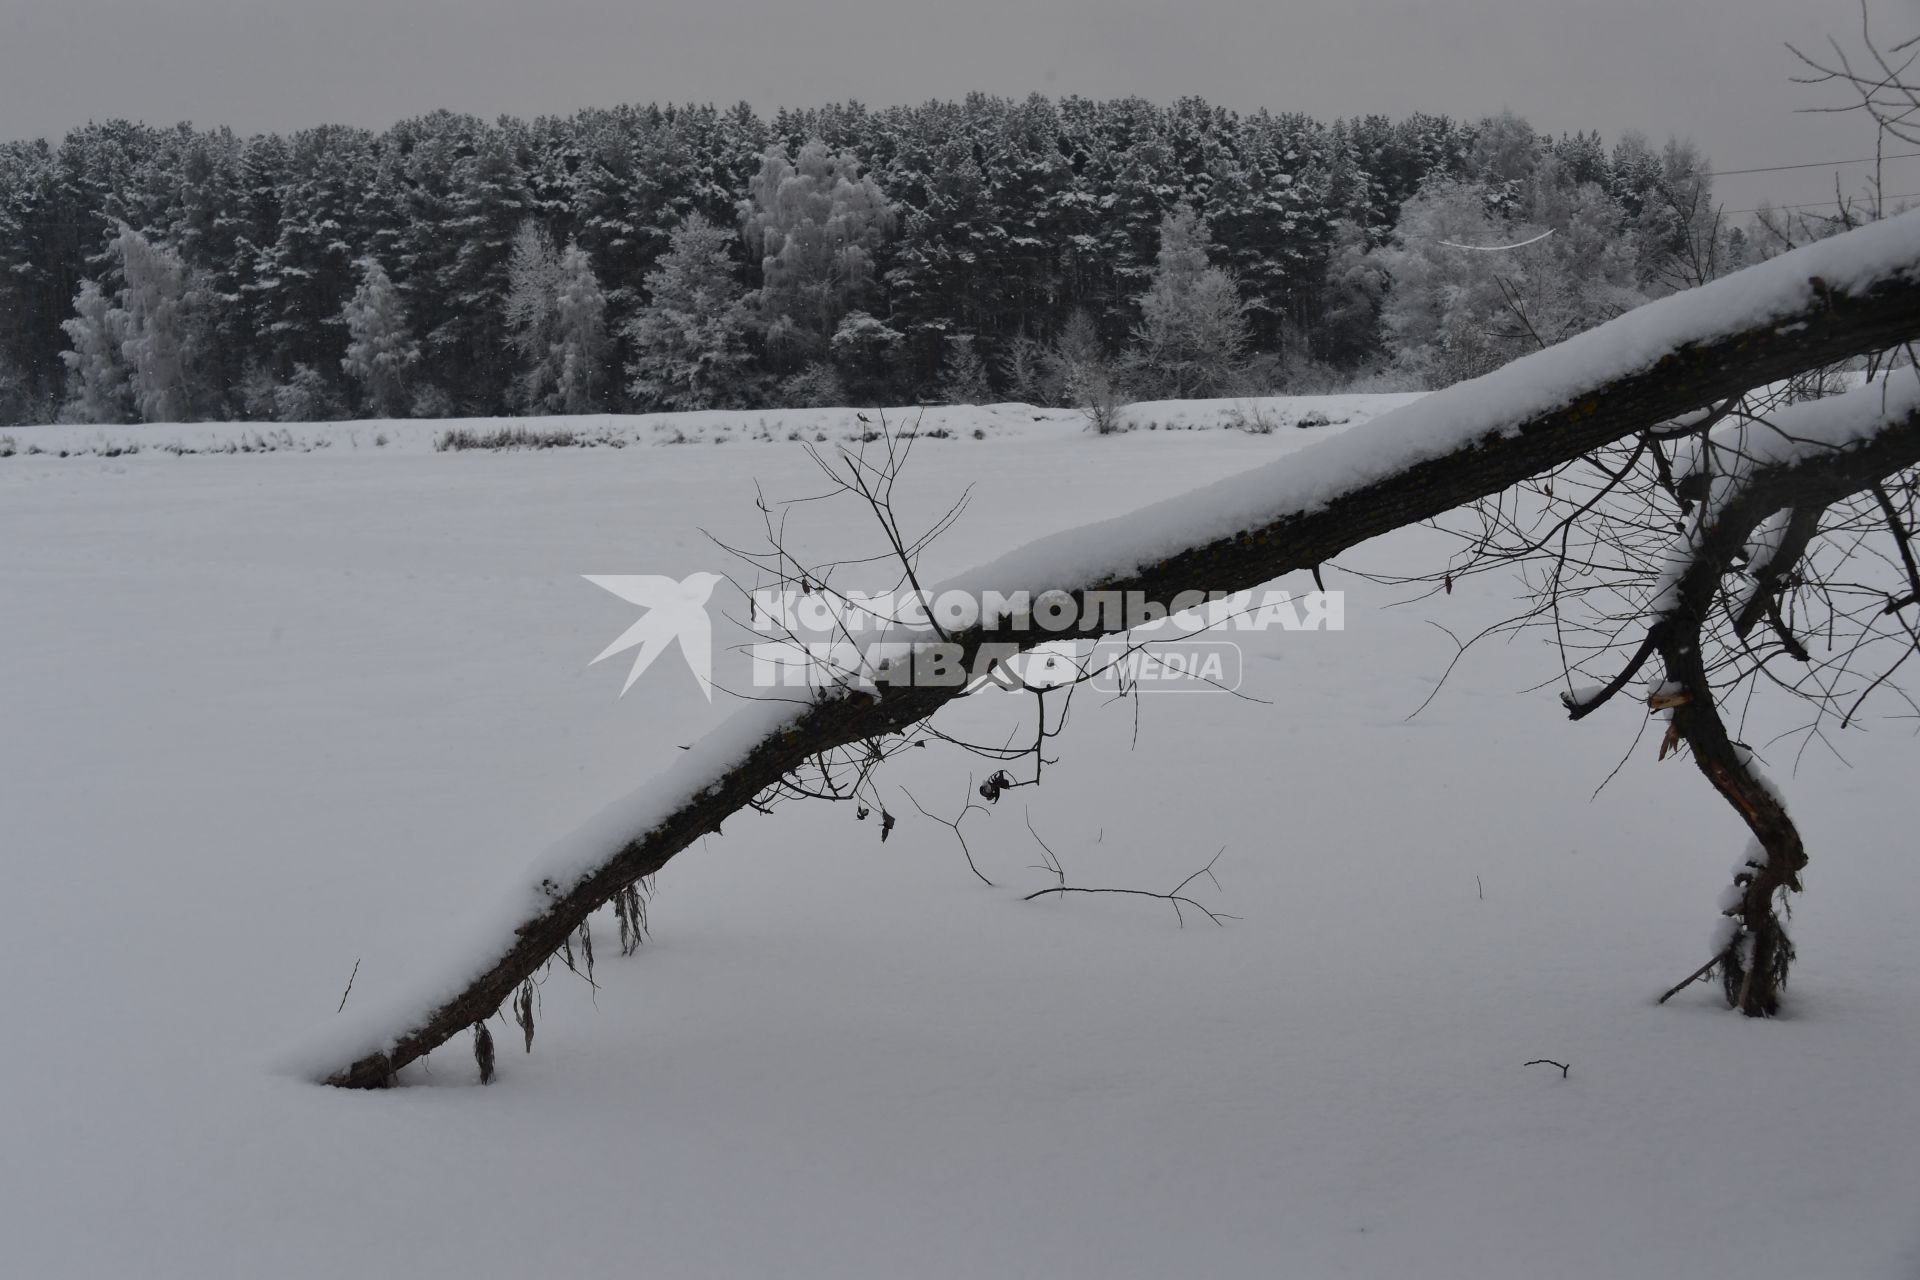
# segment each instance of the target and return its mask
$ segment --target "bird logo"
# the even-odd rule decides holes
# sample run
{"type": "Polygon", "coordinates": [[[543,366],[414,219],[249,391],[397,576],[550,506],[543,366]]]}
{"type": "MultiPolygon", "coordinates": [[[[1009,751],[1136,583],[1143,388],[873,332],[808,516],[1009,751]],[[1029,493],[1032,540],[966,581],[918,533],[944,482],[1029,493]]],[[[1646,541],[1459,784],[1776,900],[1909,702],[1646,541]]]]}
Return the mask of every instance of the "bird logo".
{"type": "Polygon", "coordinates": [[[711,702],[711,624],[706,606],[715,587],[725,579],[719,574],[700,572],[678,581],[661,575],[582,575],[586,580],[647,612],[595,658],[589,666],[638,645],[638,651],[621,693],[623,697],[656,658],[675,640],[707,699],[711,702]]]}

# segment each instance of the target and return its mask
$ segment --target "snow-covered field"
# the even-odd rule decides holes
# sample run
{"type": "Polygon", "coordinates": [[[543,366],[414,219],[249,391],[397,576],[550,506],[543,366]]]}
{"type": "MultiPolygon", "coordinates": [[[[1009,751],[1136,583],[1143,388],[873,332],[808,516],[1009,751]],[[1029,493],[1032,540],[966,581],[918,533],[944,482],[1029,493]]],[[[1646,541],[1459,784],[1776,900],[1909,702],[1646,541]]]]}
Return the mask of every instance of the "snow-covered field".
{"type": "MultiPolygon", "coordinates": [[[[0,1069],[0,1271],[27,1277],[647,1274],[663,1276],[1910,1276],[1920,1269],[1920,989],[1910,792],[1920,753],[1911,722],[1877,722],[1850,740],[1851,769],[1820,753],[1767,755],[1812,842],[1788,1015],[1763,1025],[1730,1015],[1704,985],[1657,1009],[1652,997],[1701,962],[1743,831],[1686,762],[1659,763],[1629,703],[1573,726],[1546,689],[1554,658],[1531,641],[1473,653],[1425,712],[1409,721],[1454,651],[1429,618],[1464,635],[1500,615],[1510,584],[1483,577],[1415,608],[1335,567],[1327,585],[1349,591],[1344,633],[1245,632],[1247,702],[1215,693],[1079,700],[1056,767],[963,828],[992,889],[969,874],[953,836],[902,797],[953,816],[985,767],[942,748],[910,753],[882,782],[901,823],[889,841],[839,806],[742,817],[662,873],[649,947],[622,961],[603,919],[597,993],[564,971],[549,978],[532,1056],[503,1028],[500,1079],[481,1090],[463,1037],[385,1094],[338,1093],[273,1073],[281,1049],[353,1002],[375,999],[452,943],[547,842],[657,770],[732,708],[664,660],[620,700],[624,662],[587,666],[635,611],[578,576],[728,568],[699,530],[750,539],[755,480],[774,498],[819,488],[785,421],[764,443],[750,421],[686,433],[737,447],[435,453],[427,424],[289,429],[358,445],[240,455],[30,456],[26,441],[231,439],[238,428],[28,428],[0,467],[0,969],[10,977],[0,1069]],[[1166,889],[1226,847],[1206,903],[1241,918],[1219,929],[1144,898],[1020,899],[1047,884],[1029,820],[1079,883],[1166,889]]],[[[930,517],[973,484],[966,518],[928,557],[936,580],[1053,530],[1121,513],[1293,450],[1330,430],[1168,431],[1217,412],[1170,405],[1155,429],[1102,438],[1010,408],[957,411],[952,435],[917,448],[903,498],[930,517]]],[[[990,693],[950,708],[949,728],[998,738],[1029,712],[1024,699],[990,693]]],[[[810,508],[798,536],[822,555],[873,545],[852,511],[810,508]]],[[[1415,529],[1360,549],[1355,565],[1431,567],[1442,544],[1415,529]]]]}
{"type": "MultiPolygon", "coordinates": [[[[378,450],[392,454],[469,448],[522,449],[562,447],[617,448],[666,445],[797,442],[833,445],[858,441],[885,428],[937,440],[987,441],[1084,431],[1088,420],[1082,411],[1009,403],[986,406],[910,406],[883,411],[827,408],[485,419],[282,424],[220,423],[105,425],[72,424],[0,427],[0,458],[240,455],[378,450]]],[[[1346,425],[1418,398],[1417,393],[1358,393],[1307,397],[1248,397],[1226,400],[1141,402],[1124,407],[1117,420],[1127,432],[1235,430],[1251,434],[1346,425]]]]}

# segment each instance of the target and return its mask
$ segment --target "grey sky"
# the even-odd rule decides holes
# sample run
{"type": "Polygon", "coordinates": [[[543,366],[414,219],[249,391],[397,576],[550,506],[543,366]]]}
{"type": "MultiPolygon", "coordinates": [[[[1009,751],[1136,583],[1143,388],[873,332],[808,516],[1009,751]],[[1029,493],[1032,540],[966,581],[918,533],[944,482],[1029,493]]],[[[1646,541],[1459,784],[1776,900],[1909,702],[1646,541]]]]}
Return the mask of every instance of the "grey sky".
{"type": "MultiPolygon", "coordinates": [[[[555,113],[623,101],[748,101],[762,109],[851,98],[876,106],[982,90],[1002,94],[1142,95],[1162,102],[1192,92],[1237,109],[1303,110],[1322,116],[1421,109],[1471,117],[1511,106],[1541,128],[1690,133],[1722,169],[1871,155],[1873,132],[1858,116],[1797,115],[1795,108],[1840,102],[1838,94],[1794,85],[1785,41],[1817,46],[1829,32],[1857,45],[1858,0],[1262,0],[940,0],[546,0],[0,0],[0,137],[55,135],[92,117],[228,124],[245,133],[336,121],[375,127],[440,106],[486,115],[555,113]]],[[[1831,196],[1832,171],[1727,177],[1719,191],[1729,207],[1831,196]]],[[[1886,33],[1920,30],[1920,0],[1874,0],[1886,33]]],[[[1920,192],[1920,159],[1888,166],[1889,192],[1920,192]]],[[[1856,165],[1840,171],[1850,184],[1867,172],[1856,165]]]]}

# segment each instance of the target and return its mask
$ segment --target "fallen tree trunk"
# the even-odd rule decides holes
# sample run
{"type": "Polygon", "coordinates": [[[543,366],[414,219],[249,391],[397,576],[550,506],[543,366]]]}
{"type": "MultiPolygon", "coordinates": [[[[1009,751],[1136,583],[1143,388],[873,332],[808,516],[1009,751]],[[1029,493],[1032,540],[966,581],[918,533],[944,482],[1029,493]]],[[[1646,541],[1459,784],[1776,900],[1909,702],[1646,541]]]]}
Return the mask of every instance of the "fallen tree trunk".
{"type": "MultiPolygon", "coordinates": [[[[984,644],[1027,649],[1046,641],[1109,634],[1108,614],[1084,607],[1090,593],[1137,592],[1160,604],[1190,593],[1247,591],[1291,571],[1313,567],[1369,538],[1441,514],[1651,426],[1823,364],[1920,338],[1920,215],[1906,215],[1801,250],[1700,289],[1663,300],[1472,382],[1457,385],[1279,462],[1116,521],[1050,538],[945,585],[959,589],[1069,593],[1083,606],[1071,631],[1019,630],[997,618],[947,638],[962,647],[968,669],[984,644]]],[[[339,1087],[382,1087],[401,1068],[494,1013],[594,911],[825,751],[906,730],[961,693],[958,687],[904,686],[865,696],[828,696],[807,704],[768,703],[743,712],[665,776],[599,817],[540,862],[484,947],[379,1011],[333,1027],[311,1074],[339,1087]]]]}

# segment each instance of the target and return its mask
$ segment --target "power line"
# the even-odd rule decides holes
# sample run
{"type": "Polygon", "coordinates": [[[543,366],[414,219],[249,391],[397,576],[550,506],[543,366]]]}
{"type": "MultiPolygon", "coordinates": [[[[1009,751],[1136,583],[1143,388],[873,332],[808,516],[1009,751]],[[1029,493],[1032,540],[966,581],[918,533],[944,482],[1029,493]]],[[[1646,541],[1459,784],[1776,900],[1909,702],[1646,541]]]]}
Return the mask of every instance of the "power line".
{"type": "Polygon", "coordinates": [[[1550,229],[1527,240],[1505,245],[1468,245],[1442,240],[1436,242],[1444,246],[1458,249],[1485,252],[1505,251],[1523,247],[1540,242],[1554,234],[1554,230],[1550,229]]]}
{"type": "MultiPolygon", "coordinates": [[[[1827,200],[1793,204],[1762,206],[1748,209],[1725,211],[1726,216],[1758,212],[1763,210],[1774,211],[1820,207],[1835,203],[1827,200]]],[[[1880,196],[1882,201],[1894,201],[1920,198],[1920,192],[1880,196]]]]}
{"type": "Polygon", "coordinates": [[[1920,152],[1849,159],[1769,166],[1741,169],[1710,171],[1712,177],[1720,177],[1818,168],[1912,158],[1920,158],[1920,152]]]}

